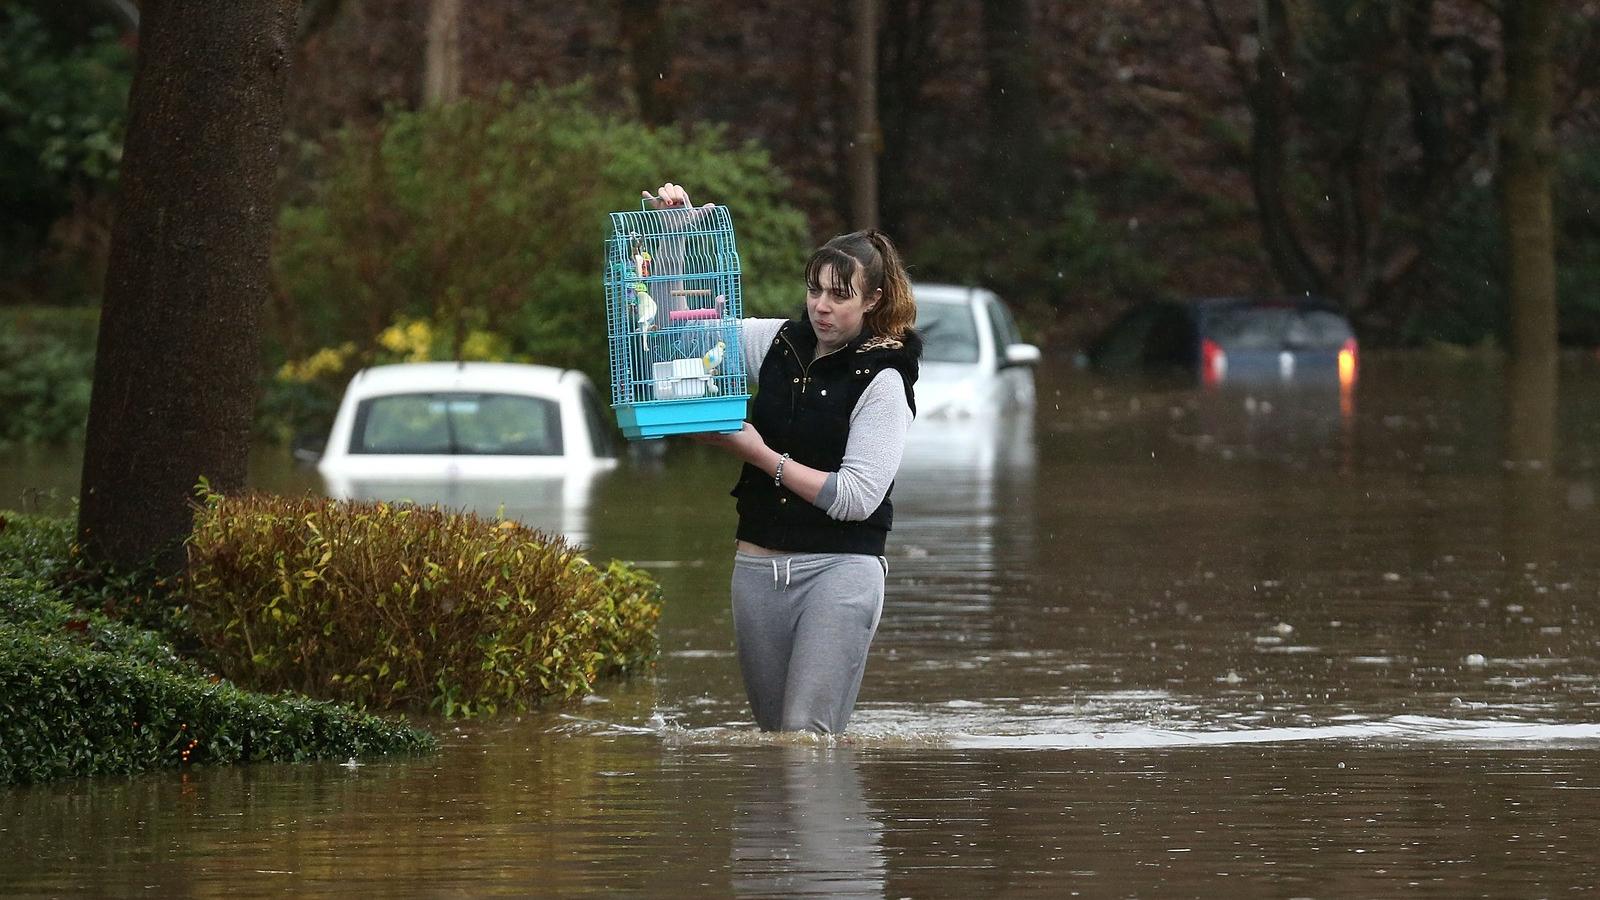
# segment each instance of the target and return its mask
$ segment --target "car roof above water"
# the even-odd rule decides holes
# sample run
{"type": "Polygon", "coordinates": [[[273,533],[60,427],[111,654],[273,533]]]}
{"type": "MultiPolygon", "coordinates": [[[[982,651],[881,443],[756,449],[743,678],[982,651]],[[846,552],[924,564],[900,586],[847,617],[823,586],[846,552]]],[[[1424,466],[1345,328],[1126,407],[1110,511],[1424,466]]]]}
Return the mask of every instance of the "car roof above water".
{"type": "Polygon", "coordinates": [[[361,397],[411,392],[447,391],[504,392],[553,396],[559,393],[561,383],[573,373],[551,366],[509,363],[468,362],[439,362],[435,363],[408,363],[378,366],[363,370],[354,377],[348,391],[361,397]]]}
{"type": "Polygon", "coordinates": [[[913,294],[917,302],[948,304],[967,304],[978,298],[987,296],[990,292],[983,288],[935,283],[912,283],[913,294]]]}

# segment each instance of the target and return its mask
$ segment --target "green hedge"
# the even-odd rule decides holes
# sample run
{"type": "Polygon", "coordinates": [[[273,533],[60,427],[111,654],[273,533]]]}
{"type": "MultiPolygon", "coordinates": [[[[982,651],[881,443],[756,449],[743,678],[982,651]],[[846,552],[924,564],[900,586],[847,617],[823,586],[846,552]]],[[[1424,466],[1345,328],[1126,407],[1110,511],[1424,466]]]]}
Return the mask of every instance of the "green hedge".
{"type": "Polygon", "coordinates": [[[434,738],[403,723],[353,711],[341,705],[295,697],[254,694],[225,683],[153,667],[133,656],[92,650],[69,637],[43,636],[32,630],[0,623],[0,783],[31,782],[76,775],[127,774],[156,768],[261,761],[303,761],[433,749],[434,738]]]}
{"type": "Polygon", "coordinates": [[[287,689],[366,705],[435,710],[449,717],[525,709],[548,697],[569,697],[589,692],[598,676],[636,669],[654,658],[660,592],[649,576],[619,561],[597,568],[562,540],[510,522],[412,505],[253,495],[227,497],[211,494],[198,514],[189,546],[189,582],[186,592],[191,627],[223,673],[243,684],[263,689],[287,689]]]}
{"type": "Polygon", "coordinates": [[[71,520],[18,515],[0,512],[0,784],[37,781],[73,775],[119,774],[191,764],[348,758],[383,753],[423,751],[435,747],[435,738],[400,721],[384,719],[343,706],[298,697],[257,695],[221,681],[178,653],[164,636],[109,617],[98,609],[117,581],[103,583],[94,591],[61,588],[73,572],[71,520]],[[86,608],[69,601],[68,596],[93,604],[86,608]]]}

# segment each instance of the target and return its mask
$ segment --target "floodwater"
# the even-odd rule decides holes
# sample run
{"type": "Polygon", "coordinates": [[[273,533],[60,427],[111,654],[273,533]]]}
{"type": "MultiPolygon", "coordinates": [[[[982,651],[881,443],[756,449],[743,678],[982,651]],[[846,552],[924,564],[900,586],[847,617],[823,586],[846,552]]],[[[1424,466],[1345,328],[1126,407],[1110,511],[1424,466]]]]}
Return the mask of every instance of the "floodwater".
{"type": "MultiPolygon", "coordinates": [[[[1354,397],[1219,393],[1165,386],[1114,386],[1071,371],[1043,371],[1033,420],[920,424],[898,487],[886,609],[850,734],[836,741],[755,734],[743,703],[727,613],[734,464],[699,447],[681,448],[579,486],[454,494],[461,504],[492,504],[654,570],[666,590],[661,659],[653,676],[607,685],[584,702],[516,718],[437,724],[446,746],[436,757],[304,766],[259,766],[60,783],[0,792],[0,886],[13,895],[552,894],[930,896],[1012,895],[1537,896],[1600,888],[1600,541],[1600,364],[1568,361],[1553,430],[1554,465],[1508,465],[1528,436],[1507,433],[1499,369],[1491,360],[1369,358],[1354,397]]],[[[68,461],[21,457],[0,482],[8,506],[24,487],[45,507],[70,491],[77,469],[68,461]]],[[[261,458],[256,481],[279,491],[317,486],[315,475],[261,458]]]]}

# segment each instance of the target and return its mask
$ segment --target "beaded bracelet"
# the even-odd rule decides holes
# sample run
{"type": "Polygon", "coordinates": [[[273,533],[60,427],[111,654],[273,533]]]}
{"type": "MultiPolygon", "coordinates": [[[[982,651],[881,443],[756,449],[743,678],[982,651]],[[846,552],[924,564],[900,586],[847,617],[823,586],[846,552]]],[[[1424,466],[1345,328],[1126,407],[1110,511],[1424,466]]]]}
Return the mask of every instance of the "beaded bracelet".
{"type": "Polygon", "coordinates": [[[790,457],[790,453],[783,453],[778,459],[774,476],[774,484],[781,487],[782,483],[782,474],[785,463],[790,457]]]}

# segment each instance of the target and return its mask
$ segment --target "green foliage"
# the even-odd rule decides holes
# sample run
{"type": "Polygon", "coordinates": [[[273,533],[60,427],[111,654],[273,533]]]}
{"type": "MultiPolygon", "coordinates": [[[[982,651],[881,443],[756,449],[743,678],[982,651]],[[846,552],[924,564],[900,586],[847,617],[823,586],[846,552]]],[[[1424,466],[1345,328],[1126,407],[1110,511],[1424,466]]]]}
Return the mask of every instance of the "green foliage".
{"type": "Polygon", "coordinates": [[[81,440],[87,419],[98,316],[98,310],[26,308],[0,311],[0,448],[16,444],[55,444],[81,440]]]}
{"type": "Polygon", "coordinates": [[[72,520],[0,513],[0,785],[77,775],[120,774],[189,764],[303,760],[425,750],[433,746],[433,738],[404,724],[304,698],[252,694],[220,681],[174,651],[162,636],[108,616],[97,608],[74,605],[53,583],[72,570],[72,520]]]}
{"type": "Polygon", "coordinates": [[[72,520],[68,518],[28,515],[4,511],[0,516],[0,577],[52,581],[69,569],[74,532],[72,520]]]}
{"type": "Polygon", "coordinates": [[[569,697],[588,692],[598,676],[634,668],[653,658],[660,607],[657,588],[648,576],[620,562],[598,569],[562,541],[514,523],[416,506],[257,496],[226,498],[212,494],[197,515],[190,547],[190,583],[187,596],[194,629],[224,672],[242,683],[265,689],[287,689],[381,707],[429,708],[454,717],[530,707],[545,697],[569,697]]]}
{"type": "Polygon", "coordinates": [[[739,233],[747,305],[751,311],[773,311],[793,304],[807,248],[803,216],[781,200],[787,184],[765,152],[752,145],[733,147],[721,128],[653,129],[595,112],[587,91],[579,88],[472,100],[415,111],[393,111],[376,127],[344,130],[324,152],[307,150],[322,178],[286,206],[280,220],[277,275],[292,314],[278,322],[286,360],[349,341],[375,354],[378,333],[404,319],[422,320],[453,337],[479,327],[503,338],[510,357],[583,370],[604,386],[608,373],[601,281],[608,211],[635,208],[641,191],[669,178],[692,185],[698,198],[730,205],[739,233]]]}
{"type": "Polygon", "coordinates": [[[79,608],[68,602],[46,581],[0,575],[0,620],[20,634],[32,634],[42,639],[75,635],[79,644],[87,649],[111,654],[138,664],[173,673],[198,677],[204,674],[196,664],[179,656],[161,635],[114,619],[101,612],[79,608]]]}
{"type": "Polygon", "coordinates": [[[114,183],[121,157],[126,97],[131,83],[132,56],[109,30],[96,31],[89,41],[72,47],[59,47],[36,14],[17,5],[0,11],[0,197],[7,198],[0,216],[0,277],[15,275],[29,263],[49,224],[72,207],[75,196],[102,190],[114,183]]]}
{"type": "Polygon", "coordinates": [[[356,712],[335,704],[291,697],[270,697],[243,691],[228,684],[159,669],[125,655],[88,649],[69,637],[40,634],[0,622],[0,783],[34,782],[75,775],[125,774],[156,768],[258,761],[302,761],[432,749],[434,739],[402,723],[356,712]]]}

